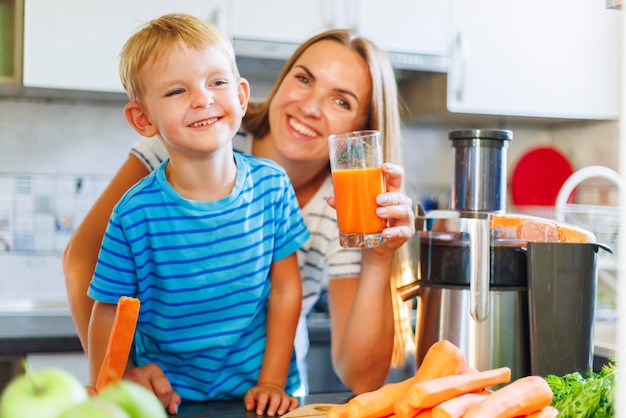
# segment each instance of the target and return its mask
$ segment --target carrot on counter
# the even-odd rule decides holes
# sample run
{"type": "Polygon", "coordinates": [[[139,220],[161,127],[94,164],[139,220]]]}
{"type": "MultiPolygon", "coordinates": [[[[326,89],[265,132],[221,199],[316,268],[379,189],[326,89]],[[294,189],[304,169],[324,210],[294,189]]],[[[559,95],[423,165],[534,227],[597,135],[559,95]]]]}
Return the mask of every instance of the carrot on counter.
{"type": "Polygon", "coordinates": [[[502,387],[491,394],[482,402],[468,411],[465,415],[465,418],[483,418],[487,416],[494,418],[503,418],[523,416],[536,412],[550,405],[553,396],[553,392],[547,382],[541,376],[526,376],[518,379],[507,385],[502,387]]]}
{"type": "Polygon", "coordinates": [[[432,408],[432,418],[461,418],[468,410],[484,400],[486,396],[493,392],[486,390],[483,391],[466,393],[452,398],[437,405],[432,408]]]}
{"type": "Polygon", "coordinates": [[[387,417],[394,413],[394,403],[404,392],[410,388],[413,383],[414,376],[398,383],[388,383],[376,390],[360,394],[349,400],[347,404],[348,408],[348,417],[352,418],[369,417],[387,417]]]}
{"type": "Polygon", "coordinates": [[[415,380],[420,381],[430,380],[430,379],[462,373],[466,366],[464,353],[454,344],[446,340],[440,340],[435,343],[429,348],[416,372],[415,380]]]}
{"type": "MultiPolygon", "coordinates": [[[[439,404],[447,400],[465,393],[476,392],[488,387],[509,382],[511,377],[511,370],[508,366],[476,373],[467,373],[447,376],[416,383],[409,389],[411,398],[411,405],[417,408],[429,408],[439,404]]],[[[491,415],[487,414],[483,418],[491,415]]]]}
{"type": "Polygon", "coordinates": [[[558,415],[559,411],[555,408],[551,406],[547,406],[542,409],[533,413],[527,415],[526,418],[556,418],[558,415]]]}
{"type": "MultiPolygon", "coordinates": [[[[411,380],[414,383],[440,377],[453,375],[461,373],[466,369],[464,353],[454,344],[446,340],[440,340],[432,345],[426,353],[415,375],[411,380]]],[[[410,394],[407,386],[407,389],[396,400],[393,406],[393,410],[398,418],[412,418],[416,416],[420,408],[413,407],[410,402],[410,394]]]]}
{"type": "Polygon", "coordinates": [[[111,382],[121,379],[125,371],[132,344],[133,339],[140,307],[140,299],[124,296],[119,299],[117,306],[116,312],[105,356],[97,378],[96,386],[96,390],[99,391],[111,382]]]}
{"type": "Polygon", "coordinates": [[[347,403],[343,404],[341,404],[331,407],[327,412],[327,418],[348,418],[348,410],[347,403]]]}
{"type": "Polygon", "coordinates": [[[428,408],[430,409],[425,409],[420,411],[417,415],[414,416],[414,418],[431,418],[432,416],[432,409],[428,408]]]}

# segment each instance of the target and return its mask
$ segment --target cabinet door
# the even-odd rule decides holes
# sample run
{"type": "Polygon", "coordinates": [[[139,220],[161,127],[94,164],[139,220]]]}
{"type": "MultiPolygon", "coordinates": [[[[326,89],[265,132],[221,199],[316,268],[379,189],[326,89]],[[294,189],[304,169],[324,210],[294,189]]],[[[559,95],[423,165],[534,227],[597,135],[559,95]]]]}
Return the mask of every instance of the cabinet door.
{"type": "Polygon", "coordinates": [[[402,52],[445,56],[447,52],[447,30],[448,0],[352,0],[354,5],[353,22],[351,26],[376,43],[381,49],[392,52],[402,52]]]}
{"type": "Polygon", "coordinates": [[[414,69],[442,72],[446,72],[446,59],[448,44],[447,40],[448,0],[388,0],[384,1],[372,0],[351,0],[351,6],[346,15],[352,18],[348,25],[357,30],[386,52],[395,68],[414,69]]]}
{"type": "Polygon", "coordinates": [[[83,0],[79,1],[67,0],[25,0],[23,82],[24,86],[77,90],[111,92],[123,92],[118,73],[119,53],[126,40],[147,21],[162,14],[173,12],[187,12],[217,25],[227,34],[229,30],[228,0],[189,0],[182,2],[174,2],[166,0],[83,0]]]}
{"type": "Polygon", "coordinates": [[[511,1],[491,0],[459,0],[454,3],[454,20],[451,28],[454,41],[450,52],[447,94],[448,109],[453,112],[501,115],[601,119],[617,118],[619,114],[619,78],[621,40],[620,13],[606,9],[603,3],[586,0],[515,0],[511,1]]]}
{"type": "Polygon", "coordinates": [[[292,0],[235,0],[234,19],[234,44],[238,56],[287,59],[300,43],[318,33],[331,28],[349,28],[354,29],[373,41],[383,50],[387,52],[392,63],[398,69],[416,69],[435,71],[445,71],[447,48],[447,28],[449,0],[387,0],[383,2],[375,0],[322,0],[318,1],[292,0]]]}
{"type": "Polygon", "coordinates": [[[299,44],[311,36],[330,28],[336,26],[337,6],[339,0],[318,0],[314,1],[294,0],[234,0],[235,5],[233,10],[234,20],[233,37],[248,40],[257,40],[281,42],[299,44]]]}

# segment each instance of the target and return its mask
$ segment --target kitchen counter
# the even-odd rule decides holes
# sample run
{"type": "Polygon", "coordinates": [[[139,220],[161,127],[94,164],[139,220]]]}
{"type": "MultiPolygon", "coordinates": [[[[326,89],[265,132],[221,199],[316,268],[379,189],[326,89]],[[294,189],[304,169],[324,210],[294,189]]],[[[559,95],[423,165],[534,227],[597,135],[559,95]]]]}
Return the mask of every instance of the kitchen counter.
{"type": "Polygon", "coordinates": [[[23,312],[25,313],[0,313],[0,356],[23,356],[28,353],[81,352],[82,347],[76,333],[74,324],[69,313],[62,313],[44,314],[23,312]]]}
{"type": "MultiPolygon", "coordinates": [[[[253,412],[249,412],[245,410],[242,399],[234,401],[227,401],[202,403],[184,402],[181,404],[177,418],[199,418],[203,417],[236,418],[250,418],[267,417],[267,415],[258,416],[253,412]]],[[[352,393],[334,393],[311,395],[299,398],[300,405],[320,403],[339,404],[347,402],[352,397],[352,393]]]]}
{"type": "MultiPolygon", "coordinates": [[[[38,353],[82,353],[82,347],[76,334],[74,325],[68,311],[38,312],[10,312],[0,311],[0,358],[19,360],[27,354],[38,353]]],[[[334,374],[328,361],[330,336],[328,321],[320,316],[313,316],[308,320],[311,343],[310,354],[311,361],[315,363],[312,367],[309,378],[313,394],[317,391],[324,392],[340,392],[346,389],[334,374]],[[322,367],[323,361],[329,364],[322,367]]],[[[603,322],[597,322],[595,330],[594,359],[593,367],[596,371],[607,362],[609,357],[615,356],[615,329],[617,322],[603,322]]],[[[3,382],[2,376],[0,376],[0,387],[3,382]]]]}

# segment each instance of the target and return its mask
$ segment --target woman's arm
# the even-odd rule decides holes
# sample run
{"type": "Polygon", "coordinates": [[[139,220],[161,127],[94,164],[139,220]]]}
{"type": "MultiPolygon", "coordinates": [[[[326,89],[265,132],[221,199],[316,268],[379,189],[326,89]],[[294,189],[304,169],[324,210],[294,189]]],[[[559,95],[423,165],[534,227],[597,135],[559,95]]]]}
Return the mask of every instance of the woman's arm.
{"type": "Polygon", "coordinates": [[[124,193],[139,180],[147,175],[149,171],[137,157],[130,155],[127,159],[77,228],[70,239],[62,255],[62,262],[70,308],[73,320],[84,351],[88,354],[88,331],[94,301],[86,294],[93,275],[102,239],[113,208],[124,193]]]}
{"type": "Polygon", "coordinates": [[[328,286],[329,307],[331,322],[332,355],[334,368],[341,380],[353,393],[357,394],[377,389],[385,382],[390,369],[394,340],[394,316],[391,289],[392,279],[391,274],[395,251],[406,243],[415,234],[414,219],[411,200],[400,191],[404,172],[401,166],[385,163],[384,170],[387,181],[387,192],[377,198],[379,216],[389,220],[389,226],[383,232],[385,243],[379,247],[363,250],[360,277],[331,280],[328,286]]]}
{"type": "Polygon", "coordinates": [[[348,278],[331,280],[328,286],[328,296],[331,325],[332,357],[335,371],[345,385],[355,394],[369,391],[379,388],[385,382],[390,368],[394,337],[394,327],[393,310],[390,287],[390,278],[391,260],[375,259],[364,254],[362,262],[362,272],[360,278],[348,278]]]}

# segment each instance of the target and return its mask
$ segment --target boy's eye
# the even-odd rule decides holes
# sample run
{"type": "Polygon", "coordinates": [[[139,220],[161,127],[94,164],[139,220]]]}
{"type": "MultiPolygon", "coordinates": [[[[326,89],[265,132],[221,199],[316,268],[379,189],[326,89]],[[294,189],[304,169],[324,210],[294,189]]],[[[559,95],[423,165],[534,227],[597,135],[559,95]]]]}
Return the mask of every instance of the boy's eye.
{"type": "Polygon", "coordinates": [[[225,80],[217,80],[212,83],[213,86],[222,86],[227,84],[227,81],[225,80]]]}
{"type": "Polygon", "coordinates": [[[184,92],[184,89],[176,89],[167,93],[166,96],[167,97],[176,95],[181,94],[184,92]]]}

